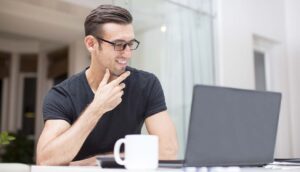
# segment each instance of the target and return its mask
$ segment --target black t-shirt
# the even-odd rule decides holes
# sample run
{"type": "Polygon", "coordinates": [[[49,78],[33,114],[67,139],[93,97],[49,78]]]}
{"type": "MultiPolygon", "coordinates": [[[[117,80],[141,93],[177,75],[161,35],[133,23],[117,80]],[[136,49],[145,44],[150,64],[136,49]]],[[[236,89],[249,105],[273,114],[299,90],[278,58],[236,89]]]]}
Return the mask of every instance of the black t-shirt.
{"type": "MultiPolygon", "coordinates": [[[[160,83],[156,76],[150,73],[129,67],[125,68],[131,72],[130,76],[123,81],[126,85],[122,98],[122,102],[114,109],[104,114],[100,119],[95,127],[89,135],[74,160],[80,160],[95,155],[113,151],[113,147],[116,141],[128,134],[140,134],[143,123],[146,118],[152,115],[167,109],[162,88],[160,83]]],[[[89,104],[93,101],[94,95],[88,83],[84,70],[59,84],[53,87],[46,96],[44,101],[43,112],[44,121],[51,119],[61,119],[66,121],[72,125],[89,104]]]]}

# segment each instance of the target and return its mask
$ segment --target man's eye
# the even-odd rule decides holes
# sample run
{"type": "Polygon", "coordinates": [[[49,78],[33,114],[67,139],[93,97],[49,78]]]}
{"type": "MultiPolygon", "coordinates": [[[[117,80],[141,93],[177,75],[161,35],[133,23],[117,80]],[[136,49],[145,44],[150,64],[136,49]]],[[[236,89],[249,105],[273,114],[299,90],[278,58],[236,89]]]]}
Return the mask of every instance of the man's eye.
{"type": "Polygon", "coordinates": [[[115,42],[115,46],[119,46],[122,47],[125,46],[123,45],[127,43],[116,43],[115,42]]]}
{"type": "Polygon", "coordinates": [[[133,46],[134,44],[134,42],[129,42],[128,44],[129,46],[133,46]]]}

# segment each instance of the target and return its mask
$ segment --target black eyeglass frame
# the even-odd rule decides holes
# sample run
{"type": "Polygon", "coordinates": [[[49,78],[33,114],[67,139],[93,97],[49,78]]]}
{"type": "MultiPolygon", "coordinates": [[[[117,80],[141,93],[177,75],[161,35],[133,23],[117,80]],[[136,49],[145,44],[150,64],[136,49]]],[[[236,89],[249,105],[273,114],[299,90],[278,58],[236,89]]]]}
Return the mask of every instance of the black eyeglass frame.
{"type": "Polygon", "coordinates": [[[112,42],[104,39],[100,37],[95,36],[95,38],[110,44],[113,46],[114,46],[114,50],[117,51],[121,51],[125,50],[127,46],[131,49],[129,50],[136,50],[138,47],[140,43],[138,40],[134,39],[128,42],[125,42],[124,40],[124,44],[122,48],[123,49],[118,50],[117,48],[116,50],[116,44],[117,44],[116,42],[112,42]],[[132,42],[132,41],[137,43],[136,47],[135,48],[131,48],[129,44],[132,42]]]}

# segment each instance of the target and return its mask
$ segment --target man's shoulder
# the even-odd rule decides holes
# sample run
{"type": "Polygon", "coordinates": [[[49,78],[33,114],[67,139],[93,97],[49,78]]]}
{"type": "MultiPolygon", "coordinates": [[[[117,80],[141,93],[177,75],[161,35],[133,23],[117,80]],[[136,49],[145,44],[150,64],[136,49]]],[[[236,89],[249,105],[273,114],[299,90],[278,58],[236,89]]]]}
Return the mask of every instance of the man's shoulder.
{"type": "Polygon", "coordinates": [[[61,88],[72,86],[72,85],[80,83],[84,78],[84,71],[81,72],[76,74],[75,74],[70,77],[66,79],[60,83],[54,86],[55,87],[63,87],[61,88]]]}
{"type": "Polygon", "coordinates": [[[75,74],[70,77],[66,79],[60,83],[54,86],[53,87],[51,90],[60,92],[61,93],[66,94],[70,94],[79,88],[80,88],[80,84],[81,86],[84,79],[84,71],[81,72],[76,74],[75,74]]]}

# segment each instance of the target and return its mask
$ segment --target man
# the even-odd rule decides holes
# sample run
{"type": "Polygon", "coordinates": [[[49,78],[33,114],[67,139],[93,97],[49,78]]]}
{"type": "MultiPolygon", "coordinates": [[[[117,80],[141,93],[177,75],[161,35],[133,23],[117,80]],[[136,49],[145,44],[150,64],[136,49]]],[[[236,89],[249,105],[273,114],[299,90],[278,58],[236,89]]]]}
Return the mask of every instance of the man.
{"type": "Polygon", "coordinates": [[[110,154],[113,150],[114,144],[118,139],[123,137],[128,134],[140,134],[144,121],[149,134],[158,135],[160,149],[159,151],[160,159],[175,159],[177,152],[177,140],[175,128],[167,112],[163,92],[160,83],[156,77],[152,74],[132,68],[127,66],[128,62],[132,55],[132,51],[138,48],[139,43],[135,38],[132,23],[132,16],[127,10],[120,7],[109,5],[102,5],[92,11],[87,17],[85,23],[85,35],[84,42],[87,49],[91,55],[91,63],[89,67],[80,73],[75,75],[54,87],[50,90],[44,101],[43,113],[45,125],[37,145],[37,163],[43,165],[96,165],[96,155],[105,154],[110,154]]]}

